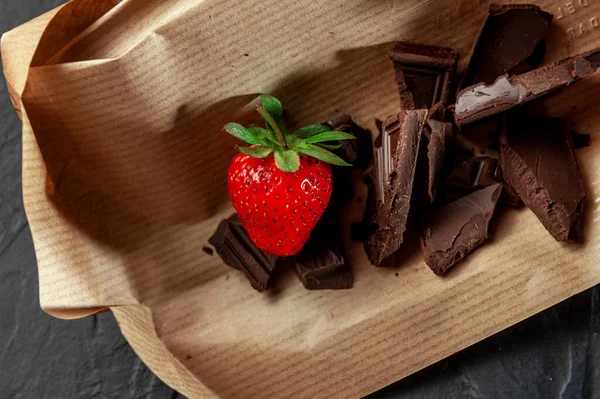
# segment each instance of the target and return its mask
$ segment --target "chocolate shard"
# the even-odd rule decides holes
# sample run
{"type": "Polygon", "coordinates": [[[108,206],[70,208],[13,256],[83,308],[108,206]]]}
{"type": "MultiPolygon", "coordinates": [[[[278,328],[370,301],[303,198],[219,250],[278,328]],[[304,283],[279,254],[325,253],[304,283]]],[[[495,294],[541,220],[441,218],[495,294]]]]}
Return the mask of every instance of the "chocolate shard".
{"type": "Polygon", "coordinates": [[[343,251],[342,233],[339,220],[333,211],[329,209],[322,218],[317,226],[313,231],[309,240],[305,245],[301,253],[292,258],[291,263],[303,285],[310,290],[321,290],[328,289],[332,290],[351,289],[353,284],[353,274],[345,259],[343,251]]]}
{"type": "Polygon", "coordinates": [[[341,147],[333,151],[343,159],[354,166],[363,170],[367,169],[371,163],[373,155],[373,147],[371,133],[370,131],[361,127],[353,121],[349,114],[342,114],[323,123],[333,130],[349,133],[355,136],[357,140],[346,140],[341,142],[341,147]]]}
{"type": "Polygon", "coordinates": [[[446,141],[446,137],[451,135],[452,128],[452,124],[444,122],[445,114],[445,108],[442,103],[437,103],[427,114],[423,128],[420,146],[420,150],[418,158],[413,199],[413,207],[418,208],[426,208],[435,202],[437,187],[441,180],[445,161],[446,141]]]}
{"type": "Polygon", "coordinates": [[[506,74],[511,75],[523,73],[537,67],[542,63],[545,53],[545,38],[552,21],[552,14],[542,11],[538,6],[527,4],[491,4],[489,13],[477,37],[468,66],[459,87],[463,88],[478,83],[492,84],[499,76],[506,74]]]}
{"type": "Polygon", "coordinates": [[[384,260],[395,253],[401,247],[408,219],[422,132],[427,110],[409,110],[390,117],[384,122],[382,134],[376,141],[375,147],[373,187],[370,194],[372,198],[368,201],[376,204],[368,211],[372,212],[366,221],[366,225],[369,235],[365,243],[365,249],[370,262],[377,266],[381,266],[384,260]]]}
{"type": "Polygon", "coordinates": [[[458,54],[454,49],[402,42],[398,42],[390,53],[390,58],[394,65],[396,76],[396,81],[400,94],[401,109],[405,110],[418,109],[429,109],[439,102],[446,105],[449,98],[451,83],[458,59],[458,54]]]}
{"type": "Polygon", "coordinates": [[[559,241],[580,241],[582,237],[583,213],[585,194],[583,183],[574,153],[572,137],[560,119],[538,119],[518,113],[510,113],[505,116],[505,128],[501,136],[501,165],[505,179],[516,191],[528,207],[532,210],[555,239],[559,241]]]}
{"type": "Polygon", "coordinates": [[[243,227],[241,222],[235,213],[226,220],[221,221],[216,231],[208,241],[215,249],[222,260],[227,265],[243,272],[253,288],[261,292],[266,289],[270,278],[277,263],[278,257],[264,252],[259,249],[254,245],[243,227]]]}
{"type": "Polygon", "coordinates": [[[455,122],[460,126],[494,115],[537,98],[574,83],[593,74],[600,66],[600,48],[574,57],[567,58],[553,64],[538,68],[526,73],[512,77],[504,76],[499,77],[493,84],[489,85],[482,83],[474,85],[464,89],[458,94],[455,112],[455,122]]]}
{"type": "Polygon", "coordinates": [[[488,239],[489,226],[502,190],[502,184],[494,184],[435,210],[424,217],[421,244],[426,263],[436,275],[444,275],[457,263],[473,251],[488,239]]]}

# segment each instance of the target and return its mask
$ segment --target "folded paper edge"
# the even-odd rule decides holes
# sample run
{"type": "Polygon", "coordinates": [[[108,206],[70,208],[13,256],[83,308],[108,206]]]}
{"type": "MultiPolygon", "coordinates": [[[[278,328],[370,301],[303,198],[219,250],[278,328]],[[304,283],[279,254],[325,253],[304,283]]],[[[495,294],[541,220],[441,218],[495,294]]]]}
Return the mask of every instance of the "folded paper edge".
{"type": "Polygon", "coordinates": [[[153,372],[164,382],[172,388],[189,398],[219,398],[217,394],[211,391],[198,380],[168,349],[157,333],[150,308],[140,305],[118,306],[111,308],[123,335],[136,353],[153,372]]]}
{"type": "MultiPolygon", "coordinates": [[[[64,13],[71,13],[79,11],[87,12],[87,22],[91,24],[119,3],[114,0],[100,0],[91,12],[87,7],[90,0],[73,0],[3,34],[0,43],[0,50],[5,78],[11,100],[19,118],[23,121],[22,132],[23,142],[29,134],[35,139],[35,135],[27,117],[22,98],[28,83],[29,72],[43,39],[54,23],[62,27],[65,22],[64,13]]],[[[88,305],[68,307],[45,306],[43,302],[42,288],[40,283],[40,308],[50,315],[62,319],[76,319],[92,315],[107,310],[106,305],[98,306],[88,305]]],[[[39,165],[44,166],[44,162],[38,148],[38,152],[22,158],[23,184],[27,178],[29,169],[39,165]]],[[[22,184],[24,209],[27,216],[30,206],[25,185],[22,184]]],[[[73,30],[61,39],[64,45],[77,33],[73,30]]],[[[35,228],[30,225],[34,246],[38,235],[35,228]]],[[[26,153],[27,149],[24,141],[22,151],[26,153]]],[[[86,29],[80,25],[77,30],[86,29]]]]}

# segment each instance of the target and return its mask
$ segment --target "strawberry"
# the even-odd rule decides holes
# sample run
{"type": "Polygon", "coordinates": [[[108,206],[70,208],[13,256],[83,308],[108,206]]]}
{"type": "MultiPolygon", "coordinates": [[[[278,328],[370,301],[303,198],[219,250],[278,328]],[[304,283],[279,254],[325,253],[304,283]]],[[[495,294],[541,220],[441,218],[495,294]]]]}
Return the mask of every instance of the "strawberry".
{"type": "Polygon", "coordinates": [[[263,94],[261,98],[262,105],[256,109],[266,122],[266,129],[254,126],[246,128],[236,123],[225,125],[224,130],[251,145],[250,147],[236,147],[240,153],[233,158],[228,171],[228,190],[234,207],[250,238],[259,249],[277,256],[290,256],[299,253],[328,205],[333,189],[331,164],[342,166],[352,166],[328,150],[338,148],[340,144],[330,143],[341,140],[355,139],[350,133],[332,131],[328,126],[320,125],[307,126],[292,133],[287,132],[281,102],[274,97],[263,94]]]}

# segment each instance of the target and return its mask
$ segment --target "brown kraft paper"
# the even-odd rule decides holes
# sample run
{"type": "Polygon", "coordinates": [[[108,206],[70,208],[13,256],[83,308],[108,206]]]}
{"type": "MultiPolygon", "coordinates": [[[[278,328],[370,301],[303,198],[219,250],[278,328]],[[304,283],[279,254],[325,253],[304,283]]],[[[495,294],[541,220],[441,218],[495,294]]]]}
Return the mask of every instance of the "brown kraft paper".
{"type": "MultiPolygon", "coordinates": [[[[292,274],[286,272],[269,294],[256,293],[242,276],[202,250],[220,220],[232,212],[226,189],[226,172],[236,142],[219,129],[227,122],[252,123],[258,93],[267,92],[280,97],[289,113],[291,127],[320,122],[343,111],[363,125],[373,127],[374,118],[383,119],[400,108],[388,54],[393,41],[402,40],[457,48],[463,68],[490,3],[465,0],[248,0],[241,2],[203,0],[74,0],[4,35],[2,39],[2,59],[11,97],[23,121],[23,194],[39,265],[41,307],[60,318],[76,318],[112,309],[127,340],[146,363],[164,381],[188,397],[358,397],[373,392],[508,327],[600,282],[600,112],[600,73],[545,101],[548,115],[566,117],[575,131],[592,134],[592,146],[576,151],[588,194],[584,245],[558,244],[529,210],[510,210],[499,219],[492,240],[444,279],[433,275],[417,250],[394,269],[378,269],[369,265],[361,245],[355,242],[349,250],[356,283],[351,291],[307,292],[292,274]]],[[[535,2],[555,15],[546,63],[600,46],[600,0],[551,1],[535,2]]]]}

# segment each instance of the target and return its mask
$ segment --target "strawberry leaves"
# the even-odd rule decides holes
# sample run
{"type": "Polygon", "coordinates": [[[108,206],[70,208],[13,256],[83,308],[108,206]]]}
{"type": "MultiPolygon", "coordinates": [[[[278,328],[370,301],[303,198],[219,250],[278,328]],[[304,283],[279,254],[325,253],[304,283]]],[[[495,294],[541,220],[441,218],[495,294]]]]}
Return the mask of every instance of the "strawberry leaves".
{"type": "Polygon", "coordinates": [[[290,150],[285,151],[276,151],[274,155],[275,164],[281,171],[290,173],[294,173],[298,171],[300,167],[300,160],[299,156],[297,152],[290,150]]]}
{"type": "Polygon", "coordinates": [[[331,128],[327,126],[323,125],[310,125],[299,129],[292,133],[292,136],[303,139],[321,133],[331,131],[331,128]]]}
{"type": "Polygon", "coordinates": [[[353,140],[356,138],[352,135],[344,132],[333,131],[327,132],[316,134],[305,139],[303,142],[307,144],[311,144],[327,142],[334,141],[349,140],[353,140]]]}
{"type": "Polygon", "coordinates": [[[261,94],[261,103],[263,108],[274,118],[277,123],[281,123],[283,119],[283,107],[280,101],[276,98],[267,94],[261,94]]]}
{"type": "Polygon", "coordinates": [[[327,163],[338,166],[353,166],[341,158],[333,153],[319,146],[312,144],[308,144],[304,143],[294,148],[298,152],[312,157],[320,160],[327,163]]]}
{"type": "Polygon", "coordinates": [[[281,103],[277,98],[263,93],[261,97],[261,105],[257,107],[257,112],[262,116],[266,123],[266,129],[254,125],[246,128],[239,124],[229,123],[223,129],[240,140],[252,145],[251,147],[235,147],[241,152],[246,155],[257,158],[264,158],[273,154],[276,167],[285,172],[294,173],[300,169],[300,154],[318,159],[324,162],[339,166],[352,166],[329,150],[338,150],[341,146],[338,141],[356,139],[353,135],[344,132],[332,131],[329,126],[321,125],[311,125],[298,129],[289,135],[283,117],[284,111],[281,103]]]}
{"type": "Polygon", "coordinates": [[[241,125],[236,123],[228,123],[224,128],[224,130],[233,136],[247,143],[257,145],[262,143],[257,136],[241,125]]]}
{"type": "Polygon", "coordinates": [[[236,149],[240,152],[246,155],[256,158],[264,158],[271,154],[273,151],[273,149],[268,147],[263,146],[255,147],[244,147],[236,146],[236,149]]]}

